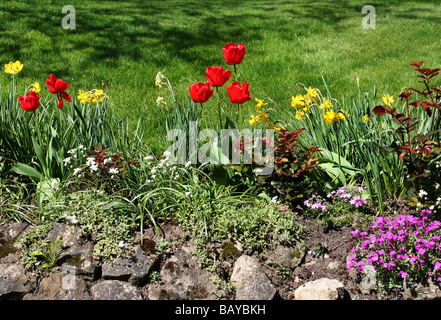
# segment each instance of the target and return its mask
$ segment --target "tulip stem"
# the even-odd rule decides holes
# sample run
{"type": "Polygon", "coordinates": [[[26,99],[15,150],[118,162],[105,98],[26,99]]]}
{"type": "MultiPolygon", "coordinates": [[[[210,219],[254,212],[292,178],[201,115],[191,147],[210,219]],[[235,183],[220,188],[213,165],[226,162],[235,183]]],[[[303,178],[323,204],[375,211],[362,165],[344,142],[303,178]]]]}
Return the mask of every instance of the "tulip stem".
{"type": "Polygon", "coordinates": [[[235,78],[236,83],[238,80],[237,73],[236,64],[232,65],[234,66],[235,78]]]}
{"type": "Polygon", "coordinates": [[[219,91],[218,86],[216,86],[217,97],[218,111],[219,115],[220,131],[222,128],[222,122],[221,111],[220,102],[219,91]]]}
{"type": "Polygon", "coordinates": [[[238,122],[239,131],[242,131],[242,120],[241,107],[239,103],[238,106],[238,113],[239,117],[238,121],[239,123],[238,122]]]}

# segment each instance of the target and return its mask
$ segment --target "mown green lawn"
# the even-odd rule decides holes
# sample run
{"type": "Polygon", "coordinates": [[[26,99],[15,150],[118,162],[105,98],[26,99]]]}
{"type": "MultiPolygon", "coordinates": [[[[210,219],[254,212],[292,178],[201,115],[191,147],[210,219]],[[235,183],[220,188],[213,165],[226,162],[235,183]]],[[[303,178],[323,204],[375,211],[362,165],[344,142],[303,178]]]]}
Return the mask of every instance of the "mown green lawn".
{"type": "MultiPolygon", "coordinates": [[[[99,1],[73,0],[68,3],[76,8],[76,30],[66,30],[61,27],[63,5],[68,4],[54,0],[33,1],[1,1],[0,6],[0,61],[2,65],[19,59],[25,65],[18,77],[19,90],[36,81],[43,85],[42,96],[46,97],[49,93],[44,84],[48,75],[52,73],[71,84],[67,92],[76,97],[79,89],[88,90],[101,87],[102,79],[111,84],[109,93],[115,111],[122,116],[129,116],[134,124],[143,110],[148,114],[144,125],[148,128],[147,141],[153,149],[158,148],[162,138],[158,127],[162,125],[167,110],[156,105],[157,96],[163,96],[170,102],[166,89],[154,86],[155,76],[159,70],[171,80],[178,100],[189,100],[188,86],[193,82],[207,81],[203,72],[210,65],[226,67],[221,50],[226,42],[244,42],[247,49],[246,57],[238,68],[240,82],[249,81],[252,97],[271,97],[282,108],[290,108],[290,97],[297,93],[296,82],[324,90],[323,76],[332,95],[337,99],[358,92],[354,76],[359,78],[362,91],[372,92],[375,85],[380,95],[387,93],[397,96],[402,88],[416,83],[409,62],[422,59],[427,67],[440,67],[441,39],[438,34],[441,29],[441,7],[438,1],[368,1],[271,1],[99,1]],[[362,29],[363,5],[373,5],[376,10],[376,29],[362,29]]],[[[214,99],[204,107],[216,117],[216,104],[214,99]]],[[[2,73],[0,80],[2,87],[9,86],[10,75],[2,73]]],[[[220,90],[224,106],[229,104],[226,90],[220,90]]],[[[249,101],[244,107],[252,110],[254,103],[249,101]]]]}

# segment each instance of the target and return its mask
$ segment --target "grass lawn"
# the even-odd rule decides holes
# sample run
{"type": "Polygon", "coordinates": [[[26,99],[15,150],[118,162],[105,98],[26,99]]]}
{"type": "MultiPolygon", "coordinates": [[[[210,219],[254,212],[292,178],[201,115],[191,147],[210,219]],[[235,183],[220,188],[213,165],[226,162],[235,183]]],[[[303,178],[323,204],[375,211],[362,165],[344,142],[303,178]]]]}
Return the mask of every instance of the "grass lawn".
{"type": "MultiPolygon", "coordinates": [[[[102,80],[110,83],[109,94],[115,111],[122,116],[129,116],[134,125],[142,111],[148,112],[145,123],[148,129],[147,143],[155,150],[161,149],[162,133],[159,129],[167,112],[156,105],[157,96],[163,96],[171,103],[167,90],[154,85],[155,76],[159,70],[171,80],[177,100],[189,100],[188,86],[193,82],[206,82],[204,71],[209,66],[226,66],[221,49],[228,42],[245,43],[248,52],[239,68],[239,81],[249,81],[252,97],[271,97],[282,108],[290,108],[290,98],[298,92],[297,82],[324,90],[322,76],[334,98],[338,98],[358,92],[354,76],[359,77],[361,90],[372,92],[375,85],[380,95],[388,93],[397,97],[401,89],[414,83],[413,70],[409,65],[410,61],[425,60],[425,66],[434,68],[440,66],[441,41],[439,37],[441,9],[438,1],[371,1],[367,3],[356,1],[240,1],[191,1],[98,1],[75,0],[68,2],[76,9],[76,30],[63,30],[61,23],[66,14],[62,13],[63,4],[53,0],[41,0],[31,5],[25,1],[3,1],[0,5],[0,63],[19,60],[24,64],[24,69],[18,76],[20,89],[36,81],[43,85],[42,98],[49,94],[44,84],[49,73],[71,83],[68,92],[75,97],[79,89],[88,90],[101,87],[102,80]],[[362,7],[368,4],[376,8],[376,29],[362,29],[362,7]]],[[[10,76],[3,73],[0,82],[3,87],[9,86],[10,76]]],[[[220,90],[224,105],[230,105],[226,90],[220,90]]],[[[205,105],[216,116],[216,103],[205,105]]],[[[253,101],[244,105],[250,110],[255,106],[253,101]]]]}

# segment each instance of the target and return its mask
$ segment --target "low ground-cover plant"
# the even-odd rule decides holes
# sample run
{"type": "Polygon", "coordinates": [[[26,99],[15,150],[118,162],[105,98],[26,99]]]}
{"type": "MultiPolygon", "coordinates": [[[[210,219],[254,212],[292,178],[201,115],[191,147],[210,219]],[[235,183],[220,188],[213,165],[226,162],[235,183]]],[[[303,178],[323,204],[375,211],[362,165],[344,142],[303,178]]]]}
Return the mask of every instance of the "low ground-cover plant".
{"type": "Polygon", "coordinates": [[[441,222],[432,218],[430,210],[423,209],[419,215],[400,216],[393,218],[378,217],[374,224],[367,231],[355,230],[351,232],[357,241],[356,246],[350,250],[352,254],[349,258],[347,268],[354,268],[359,274],[368,264],[373,266],[376,271],[376,277],[381,289],[388,290],[392,288],[402,286],[404,280],[411,282],[425,282],[430,278],[437,282],[441,282],[441,245],[440,230],[441,222]]]}
{"type": "Polygon", "coordinates": [[[310,198],[304,201],[304,214],[324,223],[333,228],[351,225],[355,221],[357,216],[365,215],[370,213],[369,204],[366,191],[362,186],[343,186],[335,190],[333,190],[324,197],[318,194],[312,194],[310,198]]]}

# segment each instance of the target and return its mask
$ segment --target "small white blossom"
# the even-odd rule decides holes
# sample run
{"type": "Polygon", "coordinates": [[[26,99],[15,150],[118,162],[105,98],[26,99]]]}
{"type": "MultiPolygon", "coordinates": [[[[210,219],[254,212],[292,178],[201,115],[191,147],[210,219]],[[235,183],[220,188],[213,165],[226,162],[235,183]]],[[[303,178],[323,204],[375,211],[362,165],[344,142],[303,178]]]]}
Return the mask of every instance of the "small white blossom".
{"type": "Polygon", "coordinates": [[[119,172],[118,168],[110,168],[109,171],[110,174],[118,174],[119,172]]]}
{"type": "Polygon", "coordinates": [[[59,181],[57,180],[52,180],[51,184],[51,188],[54,190],[59,190],[59,181]]]}
{"type": "Polygon", "coordinates": [[[83,170],[80,168],[75,168],[73,174],[75,176],[80,172],[83,170]]]}
{"type": "Polygon", "coordinates": [[[71,161],[71,157],[68,157],[63,160],[64,161],[64,165],[67,166],[71,161]]]}

